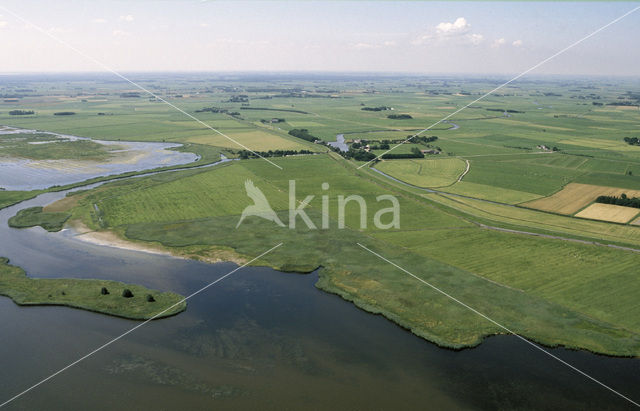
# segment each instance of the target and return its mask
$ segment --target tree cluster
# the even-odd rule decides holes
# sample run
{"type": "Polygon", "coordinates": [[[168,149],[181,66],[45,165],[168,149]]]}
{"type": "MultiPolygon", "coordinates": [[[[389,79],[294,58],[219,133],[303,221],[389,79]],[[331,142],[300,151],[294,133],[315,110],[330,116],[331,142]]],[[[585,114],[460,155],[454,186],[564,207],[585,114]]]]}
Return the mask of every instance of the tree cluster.
{"type": "Polygon", "coordinates": [[[32,110],[13,110],[9,111],[10,116],[11,115],[32,115],[36,113],[32,110]]]}
{"type": "Polygon", "coordinates": [[[612,196],[601,196],[597,197],[596,202],[597,203],[610,204],[628,207],[636,208],[640,208],[640,198],[636,197],[631,198],[627,197],[627,195],[623,193],[620,197],[612,196]]]}
{"type": "Polygon", "coordinates": [[[376,112],[381,111],[391,110],[391,107],[384,106],[381,106],[377,107],[362,107],[361,110],[366,111],[372,111],[376,112]]]}
{"type": "Polygon", "coordinates": [[[288,134],[293,136],[307,141],[314,142],[321,139],[314,136],[309,133],[308,129],[293,129],[288,132],[288,134]]]}
{"type": "Polygon", "coordinates": [[[275,108],[256,107],[252,107],[244,106],[240,108],[243,110],[250,110],[269,111],[290,112],[295,113],[304,114],[308,114],[310,113],[300,110],[293,109],[275,108]]]}
{"type": "Polygon", "coordinates": [[[229,102],[248,102],[249,100],[249,99],[248,95],[240,94],[242,95],[235,95],[230,97],[228,101],[229,102]]]}
{"type": "Polygon", "coordinates": [[[351,146],[348,151],[344,153],[343,154],[344,157],[348,159],[352,158],[358,161],[368,161],[372,160],[376,158],[376,155],[370,152],[365,151],[361,149],[355,149],[351,146]]]}
{"type": "Polygon", "coordinates": [[[425,157],[424,153],[420,152],[422,151],[416,147],[413,147],[410,153],[387,153],[383,155],[382,154],[382,159],[398,159],[419,158],[423,158],[425,157]]]}
{"type": "Polygon", "coordinates": [[[214,107],[205,107],[201,109],[194,111],[197,113],[207,112],[216,113],[226,113],[229,111],[226,109],[214,107]]]}
{"type": "Polygon", "coordinates": [[[525,113],[524,111],[520,111],[511,109],[506,109],[490,108],[485,109],[488,111],[504,112],[511,113],[525,113]]]}
{"type": "Polygon", "coordinates": [[[389,119],[412,119],[413,117],[411,115],[407,114],[391,114],[386,117],[389,119]]]}
{"type": "Polygon", "coordinates": [[[429,143],[438,140],[437,136],[426,137],[428,136],[412,136],[410,135],[406,137],[412,142],[416,142],[429,143]]]}
{"type": "Polygon", "coordinates": [[[313,152],[308,150],[270,150],[265,152],[263,151],[252,152],[247,150],[242,150],[238,151],[238,155],[240,159],[258,158],[258,155],[264,158],[269,157],[280,157],[293,155],[306,154],[313,154],[313,152]]]}

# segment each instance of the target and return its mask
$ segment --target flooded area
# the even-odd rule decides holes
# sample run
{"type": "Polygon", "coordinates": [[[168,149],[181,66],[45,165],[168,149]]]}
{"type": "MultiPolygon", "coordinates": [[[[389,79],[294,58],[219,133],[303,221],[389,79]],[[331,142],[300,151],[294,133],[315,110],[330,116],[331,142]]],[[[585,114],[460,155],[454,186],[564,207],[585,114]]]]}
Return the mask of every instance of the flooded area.
{"type": "Polygon", "coordinates": [[[337,134],[336,137],[336,141],[334,142],[328,142],[327,144],[330,146],[337,148],[341,151],[346,153],[349,149],[348,144],[345,143],[345,141],[344,134],[337,134]]]}
{"type": "Polygon", "coordinates": [[[77,140],[89,140],[114,149],[108,151],[113,155],[105,161],[69,160],[37,160],[22,158],[0,156],[0,188],[7,190],[27,190],[42,189],[57,185],[63,185],[80,182],[95,177],[169,166],[184,164],[198,160],[197,154],[172,150],[181,144],[146,142],[105,141],[34,130],[18,129],[4,126],[0,126],[0,136],[16,134],[50,134],[52,139],[29,144],[44,144],[64,140],[72,141],[77,140]]]}

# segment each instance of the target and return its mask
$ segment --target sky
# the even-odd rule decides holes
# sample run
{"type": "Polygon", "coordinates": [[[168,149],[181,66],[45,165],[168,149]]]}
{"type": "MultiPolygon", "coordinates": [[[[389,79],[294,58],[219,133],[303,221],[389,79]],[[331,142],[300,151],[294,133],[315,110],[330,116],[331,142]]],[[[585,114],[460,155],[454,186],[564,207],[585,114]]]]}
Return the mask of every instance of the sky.
{"type": "MultiPolygon", "coordinates": [[[[256,2],[191,0],[117,1],[72,1],[0,0],[0,73],[105,71],[92,58],[117,71],[323,71],[346,72],[403,72],[429,74],[515,74],[525,70],[610,22],[640,4],[621,2],[467,2],[304,1],[256,2]],[[82,55],[48,36],[57,37],[80,51],[82,55]]],[[[640,14],[639,10],[532,72],[538,74],[589,75],[640,75],[640,14]]]]}

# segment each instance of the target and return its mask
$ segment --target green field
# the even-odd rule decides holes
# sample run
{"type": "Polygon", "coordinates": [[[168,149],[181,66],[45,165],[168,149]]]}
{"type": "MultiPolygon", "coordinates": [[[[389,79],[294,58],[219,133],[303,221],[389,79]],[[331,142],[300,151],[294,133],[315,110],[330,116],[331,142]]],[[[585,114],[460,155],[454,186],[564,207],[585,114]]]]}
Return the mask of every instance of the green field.
{"type": "MultiPolygon", "coordinates": [[[[640,227],[630,224],[612,224],[522,207],[527,201],[554,202],[571,182],[629,190],[640,189],[640,149],[625,144],[624,137],[637,136],[639,111],[616,105],[621,101],[633,102],[634,81],[621,79],[605,83],[577,79],[570,82],[550,79],[522,80],[473,105],[421,135],[438,139],[401,145],[392,152],[406,155],[413,149],[439,148],[439,156],[379,161],[373,166],[408,185],[392,180],[329,151],[327,147],[287,135],[290,129],[303,128],[322,141],[334,141],[339,133],[349,142],[362,138],[372,145],[405,139],[496,87],[489,80],[423,77],[409,78],[378,78],[369,83],[352,79],[302,80],[240,80],[193,77],[193,83],[163,82],[163,97],[254,150],[305,149],[319,154],[271,158],[282,170],[259,159],[235,161],[207,169],[191,169],[108,183],[49,209],[27,211],[13,222],[25,226],[44,223],[51,229],[59,228],[68,214],[95,230],[109,230],[134,242],[159,244],[178,255],[210,261],[220,259],[245,262],[282,241],[283,245],[258,263],[286,271],[308,272],[320,267],[318,288],[337,294],[370,312],[379,313],[423,337],[444,346],[457,348],[478,345],[484,338],[504,331],[359,247],[359,242],[523,336],[550,346],[560,345],[614,355],[640,356],[640,285],[634,276],[640,253],[607,245],[640,249],[640,227]],[[322,225],[322,195],[328,196],[329,229],[308,229],[300,218],[293,230],[250,216],[236,229],[241,212],[251,203],[243,186],[248,179],[261,189],[282,221],[287,223],[289,180],[296,181],[296,199],[315,196],[306,210],[316,227],[322,225]],[[378,204],[378,195],[393,194],[401,204],[400,227],[387,230],[374,227],[373,214],[389,204],[378,204]],[[357,203],[346,206],[346,229],[338,229],[338,196],[361,195],[369,207],[363,228],[357,203]],[[365,111],[362,107],[393,107],[392,113],[409,113],[413,119],[391,120],[388,111],[365,111]],[[200,111],[205,107],[227,110],[223,112],[200,111]],[[429,193],[420,188],[438,188],[439,193],[429,193]],[[242,104],[234,97],[244,95],[242,104]]],[[[122,83],[101,83],[81,98],[69,91],[69,85],[45,83],[15,102],[0,102],[0,123],[110,140],[163,141],[182,142],[213,157],[223,151],[232,157],[240,147],[157,101],[146,98],[122,98],[122,83]],[[9,116],[12,109],[35,110],[35,116],[9,116]],[[53,116],[57,111],[74,111],[76,116],[53,116]]],[[[35,193],[0,192],[0,205],[10,204],[35,193]]],[[[159,85],[149,78],[147,86],[159,85]]]]}
{"type": "MultiPolygon", "coordinates": [[[[415,280],[360,248],[358,242],[366,245],[516,331],[550,346],[559,344],[618,355],[635,355],[640,349],[640,326],[633,299],[639,290],[629,285],[630,268],[639,261],[636,254],[613,249],[539,238],[523,238],[514,234],[487,232],[462,217],[433,206],[431,202],[409,193],[381,186],[335,157],[310,156],[276,160],[288,173],[283,173],[261,160],[251,160],[205,170],[193,170],[112,183],[82,195],[71,214],[96,230],[111,229],[134,241],[157,242],[179,254],[209,257],[218,249],[230,247],[245,260],[281,242],[285,244],[259,262],[286,271],[309,271],[322,266],[318,287],[338,294],[371,312],[379,312],[424,337],[445,346],[458,347],[477,345],[485,336],[503,331],[426,287],[416,286],[415,280]],[[313,195],[324,181],[330,184],[330,229],[310,230],[299,220],[296,229],[281,228],[261,219],[249,218],[238,229],[234,229],[243,208],[250,203],[244,190],[243,180],[251,179],[264,193],[283,221],[287,221],[286,209],[289,173],[295,174],[297,197],[313,195]],[[337,194],[346,193],[361,195],[374,205],[377,194],[394,193],[400,200],[402,210],[401,227],[397,230],[380,230],[370,225],[361,231],[358,207],[347,208],[347,230],[337,230],[337,194]],[[562,292],[546,292],[538,272],[549,260],[563,263],[556,267],[574,275],[582,274],[581,282],[564,278],[562,292]],[[594,299],[592,295],[601,286],[591,280],[603,275],[608,277],[607,286],[628,300],[628,305],[611,305],[608,298],[594,299]],[[608,259],[617,263],[603,271],[602,262],[608,259]],[[515,279],[539,285],[525,288],[515,279]],[[190,206],[176,208],[178,202],[190,206]],[[535,254],[526,251],[537,246],[535,254]],[[99,207],[99,219],[93,204],[99,207]]],[[[320,226],[320,203],[316,198],[307,212],[316,225],[320,226]]]]}
{"type": "Polygon", "coordinates": [[[456,158],[445,158],[441,159],[419,159],[383,161],[376,166],[379,170],[393,177],[419,187],[442,187],[451,185],[456,182],[465,170],[466,166],[465,162],[456,158]]]}

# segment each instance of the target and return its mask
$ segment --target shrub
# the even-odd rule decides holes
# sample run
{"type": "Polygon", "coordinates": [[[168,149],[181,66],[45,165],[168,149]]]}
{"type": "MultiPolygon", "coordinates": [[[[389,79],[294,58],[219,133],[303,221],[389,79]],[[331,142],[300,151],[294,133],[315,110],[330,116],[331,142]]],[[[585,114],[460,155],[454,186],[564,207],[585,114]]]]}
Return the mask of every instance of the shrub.
{"type": "Polygon", "coordinates": [[[414,118],[410,115],[408,114],[390,114],[392,115],[388,115],[387,118],[392,119],[410,119],[414,118]]]}
{"type": "Polygon", "coordinates": [[[146,297],[146,301],[149,302],[154,302],[156,301],[154,297],[150,294],[149,293],[146,297]]]}
{"type": "Polygon", "coordinates": [[[124,289],[122,295],[125,298],[132,298],[134,296],[130,289],[124,289]]]}
{"type": "Polygon", "coordinates": [[[102,287],[101,291],[101,295],[106,295],[110,294],[107,288],[106,287],[102,287]]]}
{"type": "Polygon", "coordinates": [[[320,139],[316,137],[312,135],[311,135],[307,129],[293,129],[288,132],[288,134],[301,139],[312,142],[313,142],[320,139]]]}

